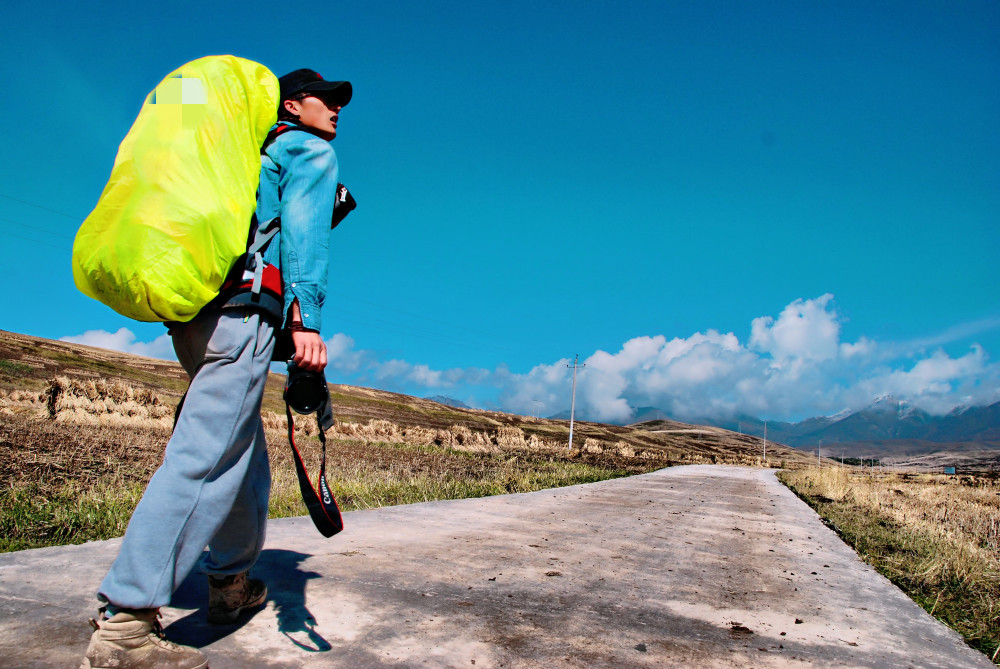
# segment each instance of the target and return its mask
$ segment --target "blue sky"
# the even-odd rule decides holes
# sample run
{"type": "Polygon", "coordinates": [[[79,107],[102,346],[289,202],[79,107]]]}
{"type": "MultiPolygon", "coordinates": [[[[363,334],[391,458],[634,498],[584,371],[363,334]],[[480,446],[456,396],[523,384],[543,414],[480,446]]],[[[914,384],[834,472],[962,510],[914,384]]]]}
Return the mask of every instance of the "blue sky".
{"type": "Polygon", "coordinates": [[[767,418],[793,419],[857,408],[888,392],[935,412],[1000,400],[1000,313],[994,260],[1000,247],[1000,42],[1000,6],[993,2],[643,2],[337,2],[314,16],[261,3],[173,3],[139,8],[127,3],[16,5],[7,11],[2,63],[7,159],[0,167],[0,218],[13,286],[4,299],[0,328],[166,357],[173,355],[162,326],[128,321],[74,289],[69,262],[72,236],[101,193],[117,149],[148,91],[179,64],[207,54],[230,53],[262,62],[278,74],[304,66],[354,83],[355,98],[342,114],[335,147],[358,208],[336,232],[323,334],[331,346],[330,380],[423,395],[447,394],[477,406],[548,415],[568,408],[573,354],[589,365],[579,376],[577,407],[593,418],[624,421],[638,406],[656,406],[681,417],[744,411],[767,418]]]}

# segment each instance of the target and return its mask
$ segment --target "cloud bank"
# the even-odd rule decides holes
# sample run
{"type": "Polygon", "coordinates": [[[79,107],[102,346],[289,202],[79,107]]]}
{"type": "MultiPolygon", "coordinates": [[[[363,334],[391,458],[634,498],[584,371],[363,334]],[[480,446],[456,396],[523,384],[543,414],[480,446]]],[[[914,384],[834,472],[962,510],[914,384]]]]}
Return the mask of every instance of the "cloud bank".
{"type": "MultiPolygon", "coordinates": [[[[853,343],[841,340],[841,317],[833,305],[833,295],[827,294],[814,299],[796,299],[775,317],[763,316],[752,320],[748,342],[742,343],[735,334],[710,330],[684,338],[638,337],[625,342],[618,352],[597,351],[585,360],[587,367],[578,380],[577,405],[593,420],[628,421],[639,407],[656,407],[678,418],[731,416],[740,413],[773,418],[794,419],[860,409],[882,394],[891,394],[931,413],[943,414],[960,405],[979,405],[1000,401],[1000,368],[979,345],[972,345],[969,352],[954,359],[939,347],[927,355],[910,346],[882,345],[863,336],[853,343]]],[[[566,409],[567,361],[540,366],[509,380],[501,397],[503,405],[522,414],[530,407],[529,400],[542,398],[550,412],[566,409]]]]}
{"type": "Polygon", "coordinates": [[[149,357],[168,360],[176,360],[171,338],[166,332],[150,342],[136,341],[136,335],[127,328],[123,327],[113,333],[102,330],[91,330],[79,335],[60,337],[60,341],[85,345],[149,357]]]}
{"type": "MultiPolygon", "coordinates": [[[[712,329],[685,337],[641,336],[625,341],[617,352],[596,351],[581,361],[586,366],[578,373],[576,407],[587,419],[618,422],[629,421],[640,407],[655,407],[678,419],[731,416],[740,413],[768,418],[795,419],[863,408],[879,395],[892,394],[934,414],[943,414],[960,405],[982,405],[1000,401],[1000,368],[977,343],[955,358],[940,347],[972,331],[999,326],[1000,321],[953,327],[937,337],[905,342],[877,342],[866,337],[844,342],[841,333],[842,319],[829,293],[816,298],[795,300],[774,316],[753,318],[745,343],[733,332],[723,333],[712,329]]],[[[541,364],[519,374],[502,365],[493,370],[474,368],[437,369],[399,359],[380,360],[374,352],[357,348],[352,337],[339,332],[327,341],[329,358],[328,379],[417,395],[448,394],[473,406],[487,406],[525,415],[550,415],[569,409],[572,361],[567,359],[541,364]]],[[[115,333],[96,331],[62,339],[155,357],[174,358],[167,334],[147,343],[137,342],[131,332],[124,328],[115,333]]]]}

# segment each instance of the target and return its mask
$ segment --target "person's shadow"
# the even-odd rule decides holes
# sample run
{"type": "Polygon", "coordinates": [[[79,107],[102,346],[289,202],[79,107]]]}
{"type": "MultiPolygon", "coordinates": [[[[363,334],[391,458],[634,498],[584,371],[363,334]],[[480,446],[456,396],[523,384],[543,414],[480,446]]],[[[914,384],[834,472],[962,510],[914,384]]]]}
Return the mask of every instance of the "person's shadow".
{"type": "MultiPolygon", "coordinates": [[[[265,549],[250,575],[264,581],[268,588],[268,601],[274,604],[279,630],[294,644],[307,652],[325,652],[332,649],[331,644],[323,638],[316,629],[316,621],[306,606],[305,589],[308,580],[319,578],[321,574],[300,569],[301,564],[309,555],[287,550],[265,549]]],[[[184,644],[201,648],[230,635],[248,622],[253,614],[245,612],[233,625],[211,625],[207,624],[208,589],[206,576],[196,568],[185,580],[172,597],[170,606],[185,609],[193,609],[191,613],[175,621],[167,627],[168,638],[184,644]]]]}

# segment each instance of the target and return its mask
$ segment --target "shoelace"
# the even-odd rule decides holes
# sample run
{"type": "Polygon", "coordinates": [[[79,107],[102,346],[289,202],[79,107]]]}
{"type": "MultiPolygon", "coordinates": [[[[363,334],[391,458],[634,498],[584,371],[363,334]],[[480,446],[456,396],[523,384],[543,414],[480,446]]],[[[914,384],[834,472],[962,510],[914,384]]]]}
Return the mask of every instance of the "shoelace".
{"type": "Polygon", "coordinates": [[[158,609],[155,616],[152,621],[152,625],[151,634],[153,634],[160,639],[160,642],[167,648],[171,650],[178,650],[182,647],[166,639],[164,631],[159,619],[162,617],[162,613],[158,609]]]}
{"type": "MultiPolygon", "coordinates": [[[[151,632],[153,634],[170,646],[177,646],[165,638],[165,633],[159,619],[162,617],[162,614],[158,609],[152,621],[151,632]]],[[[90,618],[89,623],[96,632],[101,629],[100,624],[97,619],[90,618]]],[[[108,620],[106,612],[106,607],[99,608],[99,616],[101,621],[108,620]]]]}
{"type": "Polygon", "coordinates": [[[162,626],[159,620],[162,615],[158,610],[152,622],[152,632],[161,639],[165,641],[165,634],[162,626]]]}
{"type": "Polygon", "coordinates": [[[235,575],[232,581],[224,585],[217,585],[214,581],[210,581],[210,587],[222,593],[226,597],[230,597],[234,594],[245,597],[250,594],[250,580],[245,573],[235,575]]]}

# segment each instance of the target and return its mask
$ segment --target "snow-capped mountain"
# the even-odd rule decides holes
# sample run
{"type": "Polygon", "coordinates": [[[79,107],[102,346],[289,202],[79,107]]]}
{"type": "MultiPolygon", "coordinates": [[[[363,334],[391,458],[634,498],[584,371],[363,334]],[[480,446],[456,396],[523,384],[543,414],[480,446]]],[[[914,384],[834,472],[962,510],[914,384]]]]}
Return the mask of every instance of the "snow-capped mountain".
{"type": "MultiPolygon", "coordinates": [[[[984,407],[963,407],[943,416],[933,416],[906,401],[887,395],[876,398],[871,405],[859,411],[842,413],[833,416],[811,418],[795,423],[767,421],[767,439],[797,447],[812,447],[822,440],[824,444],[910,440],[945,443],[976,441],[985,442],[1000,441],[1000,402],[984,407]]],[[[764,436],[764,421],[748,415],[739,415],[728,419],[698,418],[686,422],[711,425],[756,436],[764,436]]]]}

